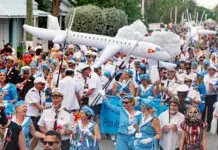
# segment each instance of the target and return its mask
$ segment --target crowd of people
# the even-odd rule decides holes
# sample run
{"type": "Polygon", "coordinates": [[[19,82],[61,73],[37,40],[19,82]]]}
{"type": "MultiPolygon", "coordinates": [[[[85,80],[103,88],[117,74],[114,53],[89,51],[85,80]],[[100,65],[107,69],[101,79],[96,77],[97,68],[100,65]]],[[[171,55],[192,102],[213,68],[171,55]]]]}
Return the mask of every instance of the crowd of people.
{"type": "Polygon", "coordinates": [[[92,66],[99,52],[97,48],[74,45],[70,45],[63,51],[57,46],[48,52],[44,52],[40,44],[35,48],[30,46],[21,59],[17,58],[10,44],[6,44],[1,51],[0,68],[0,103],[6,105],[5,109],[1,108],[0,127],[1,146],[0,149],[9,150],[13,149],[16,150],[35,149],[40,140],[43,142],[45,150],[53,149],[72,150],[98,150],[100,141],[102,137],[99,126],[101,109],[102,105],[112,111],[119,115],[119,125],[116,137],[115,150],[142,150],[140,149],[155,150],[159,149],[166,150],[184,150],[197,149],[206,150],[206,132],[217,133],[217,128],[218,108],[215,109],[217,100],[218,70],[218,54],[216,51],[215,37],[207,36],[202,36],[198,44],[199,48],[191,46],[186,50],[183,50],[185,37],[181,34],[181,52],[173,62],[178,66],[174,68],[158,68],[160,80],[152,82],[147,58],[136,58],[132,55],[119,70],[115,69],[125,60],[126,55],[118,53],[107,61],[99,68],[93,68],[92,66]],[[155,104],[152,99],[160,99],[164,105],[168,105],[169,109],[163,112],[158,117],[155,111],[155,104]],[[106,95],[112,95],[122,98],[122,107],[117,107],[109,103],[106,95]]]}

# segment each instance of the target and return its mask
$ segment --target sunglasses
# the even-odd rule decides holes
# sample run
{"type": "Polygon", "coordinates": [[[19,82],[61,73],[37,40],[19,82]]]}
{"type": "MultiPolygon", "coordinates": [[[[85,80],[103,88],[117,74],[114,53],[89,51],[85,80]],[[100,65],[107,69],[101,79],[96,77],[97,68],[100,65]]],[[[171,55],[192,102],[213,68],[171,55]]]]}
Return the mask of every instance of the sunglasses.
{"type": "Polygon", "coordinates": [[[188,67],[185,69],[189,70],[192,68],[188,67]]]}
{"type": "Polygon", "coordinates": [[[43,141],[43,144],[45,145],[49,144],[47,145],[52,146],[56,143],[58,143],[58,141],[43,141]]]}
{"type": "Polygon", "coordinates": [[[131,102],[128,101],[122,101],[122,104],[127,104],[131,102]]]}
{"type": "Polygon", "coordinates": [[[93,56],[87,55],[86,58],[91,58],[93,56]]]}

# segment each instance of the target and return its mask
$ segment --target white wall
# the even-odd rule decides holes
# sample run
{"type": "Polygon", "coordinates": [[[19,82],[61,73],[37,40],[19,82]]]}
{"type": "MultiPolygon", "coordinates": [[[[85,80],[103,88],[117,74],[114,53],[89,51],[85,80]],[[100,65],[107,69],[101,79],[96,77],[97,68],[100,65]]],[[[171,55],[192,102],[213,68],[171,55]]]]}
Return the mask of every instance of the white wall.
{"type": "Polygon", "coordinates": [[[4,19],[0,18],[0,48],[3,48],[4,44],[8,43],[9,41],[9,19],[4,19]]]}

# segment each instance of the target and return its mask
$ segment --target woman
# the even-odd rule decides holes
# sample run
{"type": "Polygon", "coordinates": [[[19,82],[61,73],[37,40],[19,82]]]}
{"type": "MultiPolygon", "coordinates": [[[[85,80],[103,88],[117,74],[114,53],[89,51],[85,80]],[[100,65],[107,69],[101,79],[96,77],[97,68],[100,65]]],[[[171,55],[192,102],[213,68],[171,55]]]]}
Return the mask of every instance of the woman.
{"type": "Polygon", "coordinates": [[[123,82],[123,88],[121,92],[119,93],[122,95],[126,94],[130,94],[135,95],[135,88],[134,84],[132,80],[133,75],[133,71],[129,69],[128,69],[122,74],[123,82]]]}
{"type": "Polygon", "coordinates": [[[4,96],[3,100],[4,100],[10,103],[15,103],[18,99],[18,97],[16,87],[14,84],[10,83],[8,83],[7,76],[7,71],[5,69],[1,69],[3,70],[0,70],[0,92],[2,92],[4,96]]]}
{"type": "Polygon", "coordinates": [[[140,111],[138,111],[134,110],[135,101],[133,96],[131,95],[127,95],[123,97],[122,100],[123,107],[117,107],[110,104],[105,100],[102,102],[105,104],[104,106],[109,109],[110,109],[116,113],[119,114],[119,124],[118,131],[117,135],[116,142],[115,150],[132,150],[133,148],[133,142],[136,130],[136,126],[140,125],[139,124],[140,119],[142,115],[140,111]]]}
{"type": "Polygon", "coordinates": [[[81,118],[78,122],[76,129],[76,132],[73,136],[73,137],[76,141],[76,143],[73,147],[73,150],[99,150],[99,146],[98,143],[101,139],[101,137],[98,125],[93,121],[94,113],[94,111],[90,108],[87,106],[83,106],[80,112],[80,118],[81,118]]]}
{"type": "Polygon", "coordinates": [[[2,150],[26,150],[25,141],[24,133],[23,132],[21,127],[15,123],[9,120],[8,119],[5,113],[4,108],[1,107],[0,114],[0,148],[2,150]]]}
{"type": "Polygon", "coordinates": [[[142,74],[141,76],[140,74],[140,79],[141,83],[138,90],[136,95],[140,97],[141,98],[147,98],[153,96],[155,97],[156,95],[154,85],[150,84],[150,75],[148,74],[142,74]]]}
{"type": "Polygon", "coordinates": [[[189,107],[187,111],[187,116],[183,122],[181,123],[182,133],[180,141],[180,150],[206,150],[206,134],[207,124],[200,119],[199,111],[197,107],[198,106],[193,105],[189,107]]]}
{"type": "Polygon", "coordinates": [[[136,134],[134,143],[135,149],[136,150],[158,150],[158,142],[157,142],[161,137],[161,129],[159,121],[156,115],[154,115],[154,104],[152,100],[148,100],[143,99],[142,102],[141,111],[143,112],[143,116],[141,118],[138,130],[136,134]]]}
{"type": "Polygon", "coordinates": [[[21,126],[25,136],[25,141],[27,150],[29,150],[30,140],[29,134],[31,133],[31,135],[37,138],[44,138],[44,135],[41,133],[35,130],[35,128],[32,122],[30,117],[26,116],[27,108],[27,106],[26,106],[24,101],[19,101],[15,103],[15,107],[16,111],[15,115],[12,117],[12,121],[16,123],[21,126]]]}
{"type": "Polygon", "coordinates": [[[122,88],[122,79],[123,81],[122,76],[122,72],[118,72],[115,77],[115,82],[113,84],[112,89],[111,89],[113,94],[111,95],[117,95],[121,92],[122,88]]]}
{"type": "MultiPolygon", "coordinates": [[[[206,87],[204,83],[204,74],[202,73],[197,73],[197,80],[196,81],[197,89],[199,92],[201,97],[201,101],[204,101],[205,103],[206,91],[206,87]]],[[[200,112],[204,112],[203,111],[205,107],[205,104],[200,104],[199,106],[200,112]]]]}

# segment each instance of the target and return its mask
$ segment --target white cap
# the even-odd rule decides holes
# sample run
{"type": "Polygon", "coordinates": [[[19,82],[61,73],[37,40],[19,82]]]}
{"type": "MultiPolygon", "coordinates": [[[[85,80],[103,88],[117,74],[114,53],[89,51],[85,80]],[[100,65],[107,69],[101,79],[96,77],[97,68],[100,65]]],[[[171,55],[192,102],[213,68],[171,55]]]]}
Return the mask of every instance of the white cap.
{"type": "Polygon", "coordinates": [[[73,48],[74,50],[74,45],[68,45],[68,48],[73,48]]]}
{"type": "Polygon", "coordinates": [[[85,63],[80,63],[78,66],[80,72],[81,72],[86,68],[91,67],[85,63]]]}
{"type": "Polygon", "coordinates": [[[185,81],[189,80],[192,81],[192,77],[189,75],[185,75],[184,80],[185,81]]]}
{"type": "Polygon", "coordinates": [[[8,56],[7,55],[6,60],[14,61],[14,58],[12,56],[8,56]]]}
{"type": "Polygon", "coordinates": [[[71,60],[68,61],[68,63],[76,64],[76,61],[75,61],[71,59],[71,60]]]}
{"type": "Polygon", "coordinates": [[[176,90],[178,91],[176,92],[185,92],[189,91],[189,87],[187,85],[183,84],[178,86],[177,86],[176,90]]]}
{"type": "Polygon", "coordinates": [[[46,80],[42,77],[37,77],[36,79],[35,77],[34,84],[39,83],[46,83],[46,80]]]}
{"type": "Polygon", "coordinates": [[[210,69],[210,68],[215,70],[216,72],[217,70],[217,69],[215,65],[211,65],[207,68],[210,69]]]}

